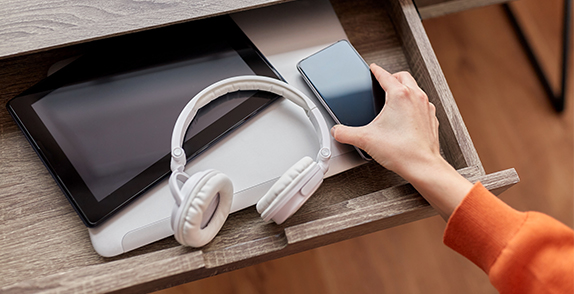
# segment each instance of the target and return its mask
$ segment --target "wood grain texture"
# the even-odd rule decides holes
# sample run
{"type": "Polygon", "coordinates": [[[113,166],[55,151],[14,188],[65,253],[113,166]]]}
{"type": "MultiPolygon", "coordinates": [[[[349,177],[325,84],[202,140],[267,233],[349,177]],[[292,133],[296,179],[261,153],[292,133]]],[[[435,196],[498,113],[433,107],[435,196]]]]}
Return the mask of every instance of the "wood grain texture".
{"type": "Polygon", "coordinates": [[[423,20],[426,19],[437,17],[470,9],[475,8],[502,3],[510,1],[511,0],[415,0],[420,16],[423,20]]]}
{"type": "MultiPolygon", "coordinates": [[[[574,134],[574,88],[570,82],[566,112],[558,116],[548,104],[544,93],[501,7],[492,6],[423,21],[424,26],[487,173],[515,167],[522,181],[499,197],[516,209],[541,211],[572,227],[574,223],[574,147],[572,138],[574,134]]],[[[325,293],[335,294],[358,293],[430,294],[493,294],[498,293],[490,283],[488,276],[475,265],[443,244],[442,239],[445,223],[439,216],[429,218],[270,261],[162,291],[161,294],[204,293],[235,294],[240,293],[308,294],[325,293]]],[[[553,63],[559,57],[560,9],[563,0],[522,0],[514,3],[530,11],[529,23],[539,23],[542,37],[536,42],[545,42],[547,58],[553,63]]]]}
{"type": "MultiPolygon", "coordinates": [[[[36,279],[32,282],[25,282],[1,289],[3,293],[36,293],[40,292],[51,293],[71,293],[94,292],[102,293],[121,290],[127,287],[142,284],[178,274],[182,272],[191,272],[204,267],[203,258],[201,252],[177,255],[172,251],[185,251],[184,247],[175,247],[169,250],[159,251],[143,256],[134,257],[128,260],[121,260],[104,264],[97,267],[85,267],[81,269],[68,272],[62,272],[52,275],[36,279]]],[[[205,274],[196,278],[208,276],[205,274]]]]}
{"type": "MultiPolygon", "coordinates": [[[[408,183],[400,187],[395,187],[356,198],[344,204],[351,212],[338,214],[330,217],[285,228],[285,235],[278,234],[239,243],[233,240],[234,246],[214,248],[221,240],[215,240],[202,250],[187,249],[179,246],[134,257],[106,263],[96,266],[89,266],[34,279],[1,288],[4,293],[34,293],[39,292],[52,293],[77,293],[91,289],[97,292],[126,291],[130,292],[136,287],[147,284],[146,292],[162,286],[155,283],[163,278],[185,275],[186,282],[218,273],[217,267],[224,267],[224,271],[232,268],[241,267],[254,262],[253,257],[277,258],[293,253],[359,236],[437,214],[429,205],[408,183]],[[237,265],[237,262],[249,259],[247,263],[237,265]]],[[[469,176],[472,181],[480,180],[488,190],[500,192],[520,181],[515,171],[512,169],[488,175],[469,176]]],[[[462,171],[471,174],[478,174],[478,168],[462,171]]],[[[219,239],[224,238],[224,234],[217,235],[219,239]]],[[[261,224],[265,226],[277,226],[270,224],[261,224]]]]}
{"type": "Polygon", "coordinates": [[[286,0],[249,0],[231,1],[221,0],[217,1],[143,0],[101,0],[93,1],[87,0],[79,1],[57,0],[28,0],[26,1],[4,1],[0,7],[0,59],[104,38],[129,33],[156,28],[182,22],[245,10],[278,3],[286,0]]]}
{"type": "Polygon", "coordinates": [[[385,68],[390,72],[407,71],[411,71],[407,57],[405,56],[400,36],[397,33],[391,20],[388,15],[383,1],[344,1],[336,0],[331,2],[334,9],[350,41],[365,60],[368,63],[376,63],[385,68]]]}
{"type": "Polygon", "coordinates": [[[419,19],[414,4],[410,0],[388,1],[390,8],[390,15],[402,40],[404,50],[412,70],[412,75],[428,96],[430,102],[437,107],[436,115],[440,123],[439,132],[441,147],[448,161],[457,169],[469,166],[479,166],[483,172],[481,163],[452,95],[422,24],[419,19]]]}
{"type": "MultiPolygon", "coordinates": [[[[414,211],[412,221],[435,215],[436,213],[409,183],[379,191],[347,201],[343,204],[351,210],[340,209],[338,214],[317,220],[286,228],[285,231],[289,245],[319,237],[324,238],[326,235],[353,228],[362,224],[370,223],[400,215],[408,214],[414,211]],[[419,210],[425,210],[424,214],[419,210]]],[[[481,176],[478,167],[473,167],[459,171],[472,182],[481,181],[485,187],[494,193],[499,194],[509,187],[519,182],[516,171],[512,169],[490,174],[486,176],[481,176]]],[[[363,226],[362,231],[367,229],[363,226]]]]}
{"type": "MultiPolygon", "coordinates": [[[[209,244],[200,250],[180,247],[173,238],[168,238],[115,258],[102,258],[92,250],[86,230],[4,108],[0,112],[0,249],[0,291],[11,292],[135,292],[155,290],[277,258],[427,217],[435,212],[398,176],[373,162],[327,179],[318,191],[295,216],[280,226],[263,222],[253,207],[231,215],[218,236],[209,244]],[[329,234],[318,235],[328,223],[329,234]],[[312,236],[303,236],[306,229],[316,233],[312,236]]],[[[464,174],[488,182],[492,180],[493,175],[484,175],[480,162],[467,145],[472,145],[452,100],[437,63],[411,2],[406,1],[396,2],[395,10],[386,10],[385,6],[375,1],[356,1],[350,6],[341,1],[336,1],[335,7],[347,7],[339,15],[351,41],[370,63],[374,61],[394,71],[405,70],[414,72],[418,81],[433,92],[429,96],[444,115],[440,116],[442,148],[446,150],[444,156],[464,174]],[[392,24],[389,16],[395,14],[400,21],[392,24]],[[428,75],[439,75],[439,80],[428,75]]],[[[8,99],[42,78],[51,63],[98,47],[99,41],[0,60],[1,103],[6,103],[8,99]]],[[[517,182],[516,172],[511,170],[504,173],[506,181],[496,180],[491,189],[503,189],[517,182]]]]}

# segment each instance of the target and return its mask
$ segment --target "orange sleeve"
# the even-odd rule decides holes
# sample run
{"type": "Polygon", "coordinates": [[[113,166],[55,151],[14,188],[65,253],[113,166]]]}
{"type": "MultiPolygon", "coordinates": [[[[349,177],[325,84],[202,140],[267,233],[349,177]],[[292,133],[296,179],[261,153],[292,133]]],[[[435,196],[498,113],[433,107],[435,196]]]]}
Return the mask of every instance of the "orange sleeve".
{"type": "Polygon", "coordinates": [[[510,207],[493,195],[478,182],[454,211],[447,224],[444,235],[444,243],[476,264],[488,274],[492,284],[501,293],[574,293],[574,231],[558,221],[544,214],[536,212],[519,212],[510,207]]]}

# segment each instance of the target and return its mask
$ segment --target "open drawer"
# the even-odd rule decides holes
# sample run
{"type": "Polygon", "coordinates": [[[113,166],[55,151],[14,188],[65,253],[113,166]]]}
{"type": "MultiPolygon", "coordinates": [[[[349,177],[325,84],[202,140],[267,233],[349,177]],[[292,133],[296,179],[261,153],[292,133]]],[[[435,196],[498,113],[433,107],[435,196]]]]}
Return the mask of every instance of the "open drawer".
{"type": "MultiPolygon", "coordinates": [[[[171,237],[115,258],[103,258],[93,251],[87,232],[16,126],[4,110],[0,118],[0,150],[2,165],[0,181],[0,208],[1,212],[0,236],[0,290],[9,293],[36,292],[40,291],[71,293],[124,291],[129,292],[145,292],[168,287],[269,260],[435,215],[435,211],[409,184],[395,174],[372,162],[327,179],[314,196],[291,218],[281,225],[263,222],[253,207],[231,215],[221,231],[213,241],[201,249],[183,248],[171,237]]],[[[485,173],[427,37],[412,0],[360,0],[356,1],[332,0],[332,4],[351,42],[368,63],[374,62],[393,72],[404,70],[411,72],[437,109],[440,126],[441,149],[444,156],[462,175],[473,181],[480,181],[497,195],[519,181],[514,168],[489,175],[485,173]]],[[[3,61],[4,69],[0,69],[0,78],[10,83],[2,89],[1,102],[5,104],[14,92],[37,81],[46,70],[37,64],[46,64],[83,51],[88,44],[59,49],[45,54],[33,54],[3,61]]]]}

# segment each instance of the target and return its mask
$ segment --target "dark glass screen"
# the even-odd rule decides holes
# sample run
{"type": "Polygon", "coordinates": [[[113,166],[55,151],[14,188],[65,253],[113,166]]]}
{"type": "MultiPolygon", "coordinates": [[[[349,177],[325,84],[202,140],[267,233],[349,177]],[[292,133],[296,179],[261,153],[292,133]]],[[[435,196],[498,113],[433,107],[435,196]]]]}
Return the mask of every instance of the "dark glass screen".
{"type": "MultiPolygon", "coordinates": [[[[238,75],[261,75],[276,78],[281,78],[251,42],[227,15],[109,39],[93,45],[93,50],[9,101],[7,108],[86,225],[93,227],[169,174],[170,146],[173,127],[181,109],[202,89],[219,80],[238,75]]],[[[256,91],[245,91],[228,94],[213,101],[199,110],[187,131],[184,146],[188,159],[195,157],[230,131],[277,99],[277,95],[256,91]]]]}
{"type": "MultiPolygon", "coordinates": [[[[210,55],[170,64],[98,79],[57,89],[34,103],[32,107],[68,158],[97,200],[101,200],[169,153],[171,132],[179,113],[190,99],[208,85],[225,78],[239,75],[254,74],[252,70],[232,48],[221,47],[221,51],[214,57],[210,55]]],[[[188,139],[192,137],[240,104],[249,97],[235,97],[235,99],[225,99],[219,100],[209,107],[212,111],[202,111],[193,122],[187,134],[188,139]]]]}
{"type": "Polygon", "coordinates": [[[378,115],[384,104],[384,93],[371,73],[369,67],[349,44],[344,40],[336,43],[301,61],[299,67],[311,85],[327,105],[334,116],[343,124],[353,126],[362,126],[368,124],[378,115]]]}

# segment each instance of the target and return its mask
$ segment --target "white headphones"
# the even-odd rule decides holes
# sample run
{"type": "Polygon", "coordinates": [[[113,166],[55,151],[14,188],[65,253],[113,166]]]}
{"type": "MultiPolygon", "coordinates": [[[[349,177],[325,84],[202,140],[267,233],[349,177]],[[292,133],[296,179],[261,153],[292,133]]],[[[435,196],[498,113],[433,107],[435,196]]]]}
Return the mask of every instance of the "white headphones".
{"type": "Polygon", "coordinates": [[[325,119],[312,101],[300,91],[284,82],[272,78],[260,76],[238,76],[217,82],[201,91],[184,107],[177,120],[173,131],[171,145],[171,167],[172,173],[169,180],[169,186],[176,203],[172,211],[171,224],[176,240],[184,246],[200,247],[211,241],[222,227],[230,211],[233,195],[232,181],[221,172],[214,170],[203,171],[190,176],[184,172],[186,156],[182,146],[186,131],[198,110],[219,97],[231,92],[257,90],[269,92],[282,96],[303,108],[315,128],[321,146],[315,162],[309,157],[304,157],[284,173],[257,204],[257,210],[265,221],[272,220],[278,224],[282,223],[299,209],[308,198],[316,191],[323,181],[324,175],[328,170],[331,153],[330,146],[330,134],[325,119]]]}

